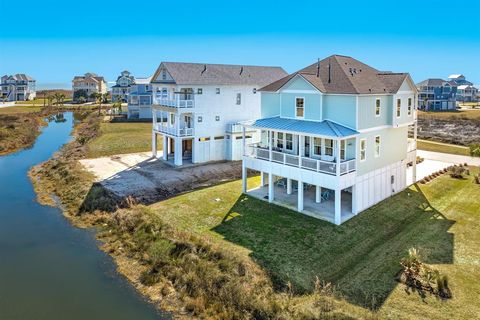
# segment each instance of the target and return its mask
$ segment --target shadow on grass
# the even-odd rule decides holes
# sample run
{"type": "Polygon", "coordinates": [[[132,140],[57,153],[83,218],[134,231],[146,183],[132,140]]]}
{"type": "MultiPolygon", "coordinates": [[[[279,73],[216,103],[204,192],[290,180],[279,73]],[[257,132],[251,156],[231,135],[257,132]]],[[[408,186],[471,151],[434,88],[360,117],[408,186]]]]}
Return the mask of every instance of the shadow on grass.
{"type": "Polygon", "coordinates": [[[297,293],[307,293],[313,290],[315,277],[337,286],[341,296],[351,303],[374,309],[379,308],[398,283],[395,278],[400,268],[400,259],[406,255],[409,248],[414,247],[419,249],[426,263],[435,264],[446,264],[453,263],[453,235],[447,231],[456,221],[449,220],[432,206],[416,184],[412,189],[408,189],[376,205],[340,226],[312,218],[301,214],[245,195],[241,196],[225,217],[222,224],[214,228],[215,232],[223,235],[225,239],[251,250],[251,257],[265,268],[278,290],[283,290],[288,282],[292,283],[297,293]]]}

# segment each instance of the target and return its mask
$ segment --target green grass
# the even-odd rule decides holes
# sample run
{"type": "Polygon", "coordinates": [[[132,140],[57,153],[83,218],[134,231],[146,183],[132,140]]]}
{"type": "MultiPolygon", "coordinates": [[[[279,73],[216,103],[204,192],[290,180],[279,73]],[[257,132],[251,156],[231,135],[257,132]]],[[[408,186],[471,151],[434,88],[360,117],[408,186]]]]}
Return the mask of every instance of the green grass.
{"type": "Polygon", "coordinates": [[[418,118],[430,119],[449,120],[461,119],[468,120],[480,120],[480,110],[463,110],[459,111],[432,111],[428,112],[422,111],[418,111],[418,118]]]}
{"type": "Polygon", "coordinates": [[[417,139],[417,148],[420,150],[430,151],[437,152],[452,154],[470,156],[470,149],[467,147],[449,144],[438,142],[433,141],[421,140],[417,139]]]}
{"type": "Polygon", "coordinates": [[[0,108],[0,115],[3,114],[11,114],[26,113],[37,112],[41,110],[43,108],[39,105],[32,106],[34,105],[30,106],[20,106],[6,107],[0,108]]]}
{"type": "MultiPolygon", "coordinates": [[[[425,185],[411,188],[369,209],[341,226],[337,226],[240,194],[241,182],[237,181],[189,193],[152,205],[156,213],[174,226],[211,238],[225,247],[249,256],[263,267],[279,288],[289,280],[298,292],[311,292],[315,276],[337,285],[342,296],[353,305],[378,308],[379,316],[386,317],[417,319],[421,314],[423,318],[469,318],[475,314],[480,314],[480,300],[474,298],[480,293],[480,252],[477,247],[480,242],[480,186],[473,184],[472,179],[456,180],[444,175],[425,185]],[[400,269],[399,261],[411,246],[418,248],[423,256],[424,261],[448,275],[454,298],[445,302],[428,295],[424,300],[416,293],[407,293],[404,286],[393,280],[400,269]]],[[[259,178],[252,178],[255,183],[259,178]]]]}
{"type": "MultiPolygon", "coordinates": [[[[152,124],[150,123],[102,123],[100,129],[100,135],[96,138],[88,143],[87,158],[93,158],[128,153],[143,152],[151,150],[152,124]]],[[[160,151],[162,144],[160,137],[158,140],[158,148],[160,151]]]]}

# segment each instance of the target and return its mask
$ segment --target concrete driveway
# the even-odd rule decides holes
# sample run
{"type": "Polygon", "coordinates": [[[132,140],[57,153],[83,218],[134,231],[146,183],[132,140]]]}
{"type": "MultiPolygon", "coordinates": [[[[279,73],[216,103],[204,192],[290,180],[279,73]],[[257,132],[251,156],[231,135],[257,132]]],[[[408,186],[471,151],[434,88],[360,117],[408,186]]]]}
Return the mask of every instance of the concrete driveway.
{"type": "MultiPolygon", "coordinates": [[[[150,152],[118,155],[93,159],[84,159],[79,161],[86,169],[94,174],[97,182],[101,183],[105,188],[122,197],[133,196],[138,202],[147,204],[161,200],[174,195],[202,187],[213,185],[223,181],[228,181],[241,178],[241,162],[218,162],[199,165],[193,165],[182,168],[175,168],[156,158],[152,158],[150,152]]],[[[160,151],[158,158],[162,156],[160,151]]]]}

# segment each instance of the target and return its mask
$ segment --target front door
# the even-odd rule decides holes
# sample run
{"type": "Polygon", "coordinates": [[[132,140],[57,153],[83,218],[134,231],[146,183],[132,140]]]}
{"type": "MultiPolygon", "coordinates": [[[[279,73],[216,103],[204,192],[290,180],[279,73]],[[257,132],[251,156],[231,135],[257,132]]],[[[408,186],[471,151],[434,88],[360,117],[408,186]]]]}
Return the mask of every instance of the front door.
{"type": "Polygon", "coordinates": [[[306,136],[304,137],[305,141],[304,149],[305,157],[310,157],[310,137],[306,136]]]}
{"type": "Polygon", "coordinates": [[[183,140],[182,142],[183,152],[183,156],[186,157],[191,158],[192,154],[192,139],[188,139],[190,140],[183,140]]]}

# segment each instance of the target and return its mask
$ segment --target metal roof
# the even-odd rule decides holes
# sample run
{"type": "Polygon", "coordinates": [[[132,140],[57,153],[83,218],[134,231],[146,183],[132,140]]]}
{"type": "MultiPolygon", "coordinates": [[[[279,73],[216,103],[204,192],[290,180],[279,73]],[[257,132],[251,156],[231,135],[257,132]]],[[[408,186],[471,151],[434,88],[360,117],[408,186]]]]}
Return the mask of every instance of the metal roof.
{"type": "Polygon", "coordinates": [[[244,124],[249,126],[261,129],[269,129],[289,132],[294,133],[302,133],[312,135],[337,138],[343,138],[353,136],[359,134],[359,132],[336,123],[329,120],[319,121],[300,120],[294,119],[284,118],[278,117],[265,118],[256,120],[244,124]]]}

